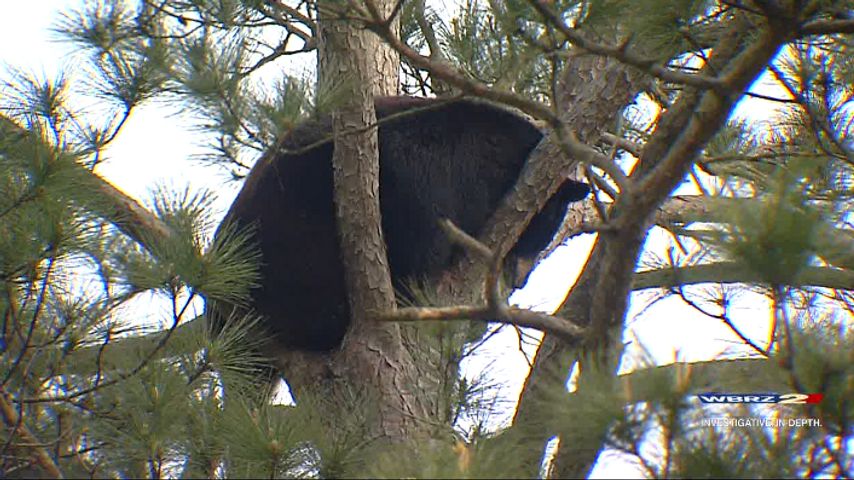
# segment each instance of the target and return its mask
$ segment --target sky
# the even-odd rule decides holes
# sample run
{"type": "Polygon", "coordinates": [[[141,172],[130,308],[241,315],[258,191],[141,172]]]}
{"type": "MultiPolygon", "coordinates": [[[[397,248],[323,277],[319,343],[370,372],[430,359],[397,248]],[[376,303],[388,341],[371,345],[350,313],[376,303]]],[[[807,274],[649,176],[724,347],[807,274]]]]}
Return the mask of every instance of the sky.
{"type": "MultiPolygon", "coordinates": [[[[218,192],[219,199],[215,206],[221,218],[240,186],[228,181],[224,171],[216,167],[201,165],[189,159],[205,150],[198,133],[191,129],[191,121],[172,106],[160,103],[143,106],[132,114],[119,136],[106,152],[106,160],[96,171],[133,198],[146,201],[155,185],[166,185],[175,189],[208,189],[218,192]]],[[[633,297],[630,315],[630,330],[626,337],[632,348],[643,347],[657,363],[664,364],[679,360],[695,361],[712,359],[733,346],[737,338],[720,321],[702,317],[674,297],[662,300],[647,308],[653,297],[648,293],[633,297]]],[[[71,45],[59,43],[50,31],[60,9],[79,2],[75,0],[48,0],[26,1],[0,0],[0,79],[7,79],[4,68],[12,67],[37,76],[52,77],[64,71],[73,79],[83,74],[78,68],[80,62],[71,45]]],[[[557,307],[582,268],[593,242],[593,235],[584,235],[559,248],[534,272],[525,290],[516,294],[512,301],[540,310],[550,311],[557,307]]],[[[497,336],[483,354],[469,361],[467,367],[473,372],[488,367],[491,377],[506,382],[505,395],[509,400],[517,397],[527,370],[527,358],[534,354],[530,347],[524,355],[520,350],[518,336],[508,327],[505,333],[497,336]]],[[[768,319],[767,301],[759,295],[745,293],[735,305],[735,321],[743,329],[761,339],[766,338],[768,319]]],[[[601,464],[593,474],[597,477],[619,477],[633,472],[624,468],[610,468],[601,464]]],[[[661,232],[653,232],[648,242],[662,246],[667,241],[661,232]]],[[[740,107],[741,113],[756,111],[756,105],[740,107]]],[[[152,314],[149,306],[146,315],[152,314]]]]}

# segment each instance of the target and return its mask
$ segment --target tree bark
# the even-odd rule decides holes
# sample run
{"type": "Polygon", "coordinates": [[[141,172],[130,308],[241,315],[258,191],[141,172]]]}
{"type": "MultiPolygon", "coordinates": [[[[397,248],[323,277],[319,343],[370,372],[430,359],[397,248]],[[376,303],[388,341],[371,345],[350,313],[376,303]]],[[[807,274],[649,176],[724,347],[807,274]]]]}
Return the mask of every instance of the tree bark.
{"type": "MultiPolygon", "coordinates": [[[[562,74],[558,95],[559,116],[583,143],[593,144],[616,123],[619,112],[642,90],[647,78],[638,71],[615,60],[591,55],[578,57],[567,65],[562,74]]],[[[557,135],[551,132],[535,150],[516,187],[522,205],[529,207],[518,208],[520,201],[512,197],[496,213],[482,239],[489,246],[502,244],[509,233],[518,236],[532,215],[523,218],[531,209],[530,205],[543,205],[556,189],[555,180],[560,178],[560,172],[578,178],[577,159],[569,158],[561,152],[557,135]]],[[[541,428],[545,420],[542,399],[548,396],[554,386],[564,384],[574,359],[572,346],[555,337],[546,334],[538,350],[532,369],[525,383],[514,420],[514,427],[519,427],[527,432],[538,432],[541,442],[534,442],[534,446],[544,446],[551,434],[541,428]]],[[[523,453],[524,461],[534,476],[538,473],[542,457],[542,448],[533,448],[523,453]]],[[[572,227],[580,227],[581,220],[588,217],[589,205],[585,203],[570,205],[567,218],[580,222],[572,227]]],[[[576,313],[583,309],[561,309],[560,315],[577,325],[589,325],[589,317],[576,313]]],[[[594,272],[598,270],[599,257],[593,252],[584,272],[594,272]]]]}
{"type": "MultiPolygon", "coordinates": [[[[376,129],[367,127],[376,124],[373,96],[397,94],[399,61],[396,53],[351,18],[356,12],[338,9],[340,4],[321,2],[318,53],[319,61],[319,85],[334,85],[343,101],[333,114],[334,153],[333,158],[335,200],[341,258],[344,264],[351,314],[351,326],[339,350],[324,355],[292,351],[277,358],[296,398],[323,398],[340,410],[330,415],[352,415],[350,400],[369,403],[368,425],[363,426],[369,438],[390,441],[402,441],[416,436],[426,411],[422,397],[414,390],[416,371],[412,358],[404,346],[398,324],[374,321],[374,314],[394,310],[396,303],[388,269],[385,244],[382,233],[379,199],[379,167],[376,129]]],[[[392,5],[387,2],[381,8],[388,13],[392,5]]]]}
{"type": "MultiPolygon", "coordinates": [[[[701,91],[687,86],[678,100],[664,113],[653,136],[643,149],[638,169],[630,190],[621,193],[612,209],[609,221],[616,228],[599,236],[587,265],[559,311],[583,326],[590,325],[591,337],[582,348],[597,354],[595,362],[616,367],[620,353],[619,343],[631,288],[631,280],[640,249],[656,210],[668,197],[711,136],[727,118],[734,103],[775,54],[784,37],[776,28],[764,28],[758,38],[747,43],[748,32],[755,31],[757,26],[741,18],[735,18],[715,48],[709,64],[700,73],[711,76],[717,75],[726,89],[701,91]]],[[[517,414],[517,421],[534,416],[543,399],[565,382],[568,371],[578,354],[575,347],[548,336],[543,341],[523,393],[517,414]]],[[[555,476],[560,477],[586,477],[596,459],[606,432],[587,432],[590,444],[562,445],[555,461],[555,476]]],[[[583,374],[577,388],[585,388],[583,374]]]]}

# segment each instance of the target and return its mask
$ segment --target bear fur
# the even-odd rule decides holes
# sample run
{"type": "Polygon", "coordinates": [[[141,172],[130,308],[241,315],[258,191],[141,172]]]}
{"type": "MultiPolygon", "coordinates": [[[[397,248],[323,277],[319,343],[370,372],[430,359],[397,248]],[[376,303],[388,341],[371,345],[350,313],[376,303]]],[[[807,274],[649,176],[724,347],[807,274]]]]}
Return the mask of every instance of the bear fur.
{"type": "MultiPolygon", "coordinates": [[[[376,98],[380,163],[380,199],[383,229],[392,279],[398,288],[408,279],[435,281],[460,252],[437,224],[445,217],[473,237],[479,233],[506,193],[513,187],[529,155],[542,138],[542,133],[526,119],[505,109],[479,101],[463,100],[448,102],[410,97],[376,98]],[[404,113],[391,119],[387,116],[404,113]]],[[[261,254],[260,286],[251,291],[251,304],[278,345],[289,350],[328,351],[339,346],[348,328],[350,313],[339,249],[333,195],[331,120],[328,115],[297,126],[279,142],[275,153],[266,155],[252,169],[223,223],[251,229],[261,254]]],[[[560,226],[568,203],[583,199],[589,192],[588,185],[568,180],[531,222],[507,257],[533,259],[547,246],[560,226]]]]}

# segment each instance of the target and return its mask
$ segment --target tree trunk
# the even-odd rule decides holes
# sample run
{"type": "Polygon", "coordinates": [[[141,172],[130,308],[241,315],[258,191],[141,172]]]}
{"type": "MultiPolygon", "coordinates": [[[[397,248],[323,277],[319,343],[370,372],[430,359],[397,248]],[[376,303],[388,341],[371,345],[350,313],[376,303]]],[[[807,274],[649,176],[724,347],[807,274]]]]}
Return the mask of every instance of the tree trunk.
{"type": "MultiPolygon", "coordinates": [[[[413,387],[417,374],[412,358],[404,347],[399,326],[394,323],[374,322],[372,313],[394,310],[396,304],[389,273],[382,231],[379,201],[379,169],[376,128],[368,128],[376,123],[373,96],[396,94],[398,86],[399,57],[373,34],[361,28],[360,22],[351,20],[355,12],[339,10],[337,4],[321,2],[320,7],[319,75],[318,82],[321,86],[334,85],[343,101],[333,114],[335,200],[342,260],[344,264],[351,312],[351,327],[339,350],[327,354],[287,353],[278,359],[297,400],[306,396],[324,399],[338,410],[330,415],[352,415],[353,401],[368,409],[365,428],[369,438],[399,442],[412,437],[423,424],[418,422],[426,411],[421,397],[413,387]]],[[[390,1],[379,7],[391,11],[390,1]]]]}
{"type": "MultiPolygon", "coordinates": [[[[612,209],[609,220],[615,230],[600,234],[583,272],[559,310],[560,314],[590,327],[590,337],[582,349],[597,354],[591,360],[615,370],[621,354],[620,342],[636,261],[656,209],[662,204],[685,175],[688,167],[711,137],[727,119],[735,101],[774,56],[784,34],[776,28],[768,28],[750,44],[746,38],[756,27],[743,18],[735,18],[713,50],[712,57],[700,73],[713,77],[725,78],[728,82],[723,92],[686,87],[674,104],[663,114],[652,137],[643,148],[630,191],[622,192],[612,209]]],[[[548,395],[565,382],[569,369],[578,357],[577,347],[547,335],[541,346],[519,406],[517,421],[536,416],[536,411],[548,395]]],[[[587,477],[608,432],[584,432],[590,442],[561,446],[555,460],[555,476],[560,477],[587,477]]],[[[584,374],[580,377],[578,389],[584,388],[584,374]]]]}

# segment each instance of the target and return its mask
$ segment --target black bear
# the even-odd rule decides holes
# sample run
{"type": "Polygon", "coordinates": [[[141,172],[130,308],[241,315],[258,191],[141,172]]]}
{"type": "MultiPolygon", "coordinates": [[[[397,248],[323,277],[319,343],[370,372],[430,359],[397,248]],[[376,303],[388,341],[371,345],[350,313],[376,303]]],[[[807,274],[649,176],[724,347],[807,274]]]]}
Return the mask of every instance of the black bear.
{"type": "MultiPolygon", "coordinates": [[[[449,267],[458,251],[437,223],[445,217],[470,235],[477,235],[508,190],[512,188],[529,154],[543,136],[529,121],[503,108],[472,100],[446,102],[410,97],[389,97],[375,99],[379,123],[380,193],[382,223],[392,278],[398,286],[406,279],[430,280],[449,267]]],[[[255,165],[223,222],[252,228],[262,257],[260,286],[251,292],[252,305],[280,347],[323,352],[337,347],[345,335],[350,317],[342,263],[340,259],[333,199],[331,121],[328,115],[297,126],[278,144],[276,153],[266,155],[255,165]]],[[[568,180],[530,224],[508,257],[533,258],[548,245],[560,224],[568,203],[582,199],[589,193],[588,185],[568,180]]]]}

